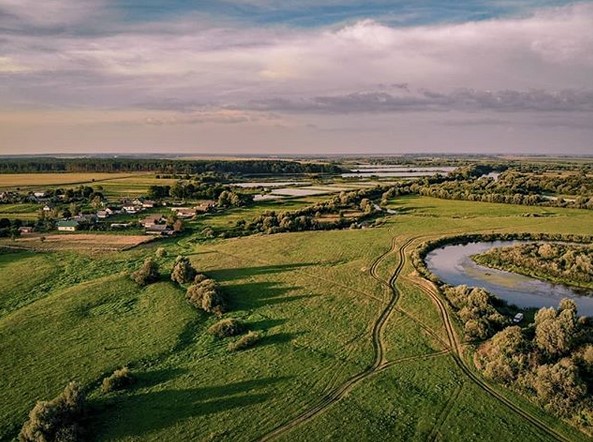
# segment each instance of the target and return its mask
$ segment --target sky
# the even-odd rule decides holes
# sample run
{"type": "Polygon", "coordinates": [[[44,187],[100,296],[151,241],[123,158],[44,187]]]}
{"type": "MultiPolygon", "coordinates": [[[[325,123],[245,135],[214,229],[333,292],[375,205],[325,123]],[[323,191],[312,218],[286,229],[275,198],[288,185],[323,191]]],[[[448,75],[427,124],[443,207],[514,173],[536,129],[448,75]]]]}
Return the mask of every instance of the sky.
{"type": "Polygon", "coordinates": [[[0,154],[77,153],[308,154],[492,153],[593,154],[593,2],[517,0],[428,0],[424,1],[344,0],[0,0],[0,154]]]}

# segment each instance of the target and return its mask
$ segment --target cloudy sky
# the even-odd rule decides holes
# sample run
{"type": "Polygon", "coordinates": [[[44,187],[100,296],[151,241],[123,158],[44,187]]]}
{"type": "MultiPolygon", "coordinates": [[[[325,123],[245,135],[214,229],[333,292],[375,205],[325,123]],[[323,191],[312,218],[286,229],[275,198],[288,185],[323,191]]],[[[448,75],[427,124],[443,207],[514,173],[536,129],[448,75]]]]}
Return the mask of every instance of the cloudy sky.
{"type": "Polygon", "coordinates": [[[54,152],[104,152],[278,153],[522,152],[529,153],[593,154],[593,2],[517,0],[429,0],[425,1],[335,0],[0,0],[0,154],[54,152]]]}

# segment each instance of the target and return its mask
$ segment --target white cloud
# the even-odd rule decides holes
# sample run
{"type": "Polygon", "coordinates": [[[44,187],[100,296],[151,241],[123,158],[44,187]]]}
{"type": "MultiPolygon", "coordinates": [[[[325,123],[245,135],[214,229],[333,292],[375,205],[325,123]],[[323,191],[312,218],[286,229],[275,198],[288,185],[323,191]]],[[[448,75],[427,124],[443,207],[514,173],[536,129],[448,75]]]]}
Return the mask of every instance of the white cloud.
{"type": "Polygon", "coordinates": [[[286,119],[313,117],[319,113],[334,114],[408,112],[413,119],[419,111],[446,112],[513,112],[532,115],[544,112],[591,114],[593,82],[593,3],[584,3],[542,10],[525,17],[428,26],[393,27],[368,19],[338,27],[298,29],[280,26],[256,27],[205,20],[201,15],[150,23],[125,23],[96,17],[114,17],[107,0],[0,0],[0,33],[0,109],[33,108],[150,110],[165,109],[170,113],[149,119],[150,126],[212,124],[237,121],[239,127],[257,123],[268,112],[287,113],[286,119]],[[69,32],[57,32],[54,28],[76,29],[69,32]]]}

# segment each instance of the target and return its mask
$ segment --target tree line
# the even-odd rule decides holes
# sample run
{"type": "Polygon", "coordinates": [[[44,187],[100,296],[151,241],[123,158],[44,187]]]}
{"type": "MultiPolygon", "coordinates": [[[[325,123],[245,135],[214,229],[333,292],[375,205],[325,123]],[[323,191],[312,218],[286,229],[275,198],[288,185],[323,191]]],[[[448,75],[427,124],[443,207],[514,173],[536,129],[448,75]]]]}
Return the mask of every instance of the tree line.
{"type": "Polygon", "coordinates": [[[41,173],[72,172],[115,173],[152,172],[170,174],[199,174],[211,172],[220,173],[249,174],[334,174],[346,171],[336,164],[291,161],[283,160],[180,160],[133,158],[67,158],[37,157],[35,158],[4,158],[0,164],[0,173],[41,173]]]}

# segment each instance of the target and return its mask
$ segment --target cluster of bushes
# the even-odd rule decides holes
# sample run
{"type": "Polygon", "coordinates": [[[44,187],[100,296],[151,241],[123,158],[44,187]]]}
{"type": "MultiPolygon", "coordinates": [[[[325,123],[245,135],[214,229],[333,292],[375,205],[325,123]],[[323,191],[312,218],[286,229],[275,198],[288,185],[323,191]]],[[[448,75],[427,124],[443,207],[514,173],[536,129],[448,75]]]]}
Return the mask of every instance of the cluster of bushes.
{"type": "Polygon", "coordinates": [[[171,280],[180,284],[184,284],[192,282],[196,278],[197,272],[191,264],[188,258],[183,256],[178,256],[176,260],[172,269],[171,276],[171,280]]]}
{"type": "Polygon", "coordinates": [[[224,338],[238,335],[243,333],[246,329],[245,325],[242,321],[232,318],[228,318],[220,321],[216,323],[208,329],[208,332],[214,336],[221,339],[224,338]]]}
{"type": "Polygon", "coordinates": [[[452,305],[464,325],[464,332],[467,338],[474,340],[480,339],[481,340],[488,338],[508,324],[508,319],[495,308],[495,304],[499,301],[494,297],[484,290],[480,288],[470,288],[463,285],[461,286],[443,286],[442,290],[450,304],[452,305]]]}
{"type": "Polygon", "coordinates": [[[23,225],[22,221],[18,219],[12,220],[5,218],[0,218],[0,237],[15,237],[20,236],[19,228],[23,225]]]}
{"type": "Polygon", "coordinates": [[[132,385],[135,381],[134,377],[128,367],[123,367],[123,368],[116,370],[109,376],[103,379],[101,387],[101,391],[104,393],[107,393],[124,389],[132,385]]]}
{"type": "Polygon", "coordinates": [[[82,439],[83,433],[83,429],[81,423],[84,416],[85,408],[85,395],[80,386],[76,382],[72,382],[66,386],[62,393],[55,398],[49,401],[38,401],[35,406],[29,414],[29,418],[25,423],[20,431],[19,438],[20,442],[50,442],[54,441],[67,442],[74,442],[82,439]]]}
{"type": "Polygon", "coordinates": [[[261,334],[257,332],[251,331],[244,335],[236,341],[230,343],[228,346],[229,351],[237,351],[253,347],[261,340],[261,334]]]}
{"type": "Polygon", "coordinates": [[[198,274],[193,285],[188,287],[186,294],[187,300],[194,306],[209,313],[220,315],[226,311],[226,303],[225,298],[217,282],[200,274],[198,274]]]}
{"type": "Polygon", "coordinates": [[[575,285],[590,285],[593,281],[593,246],[557,243],[528,243],[508,247],[492,249],[473,257],[477,263],[499,269],[508,270],[527,275],[575,285]]]}
{"type": "Polygon", "coordinates": [[[577,316],[577,308],[573,301],[565,299],[560,304],[559,308],[542,308],[537,312],[534,323],[523,329],[517,326],[507,327],[481,346],[476,355],[477,364],[486,376],[496,381],[515,388],[528,396],[536,399],[543,407],[561,417],[569,419],[590,434],[593,430],[593,402],[591,394],[593,390],[593,326],[589,319],[577,316]]]}
{"type": "Polygon", "coordinates": [[[141,286],[145,286],[152,283],[157,282],[160,278],[159,267],[158,263],[154,261],[151,257],[145,258],[145,260],[141,268],[134,272],[130,276],[135,282],[141,286]]]}

